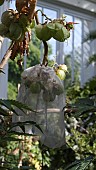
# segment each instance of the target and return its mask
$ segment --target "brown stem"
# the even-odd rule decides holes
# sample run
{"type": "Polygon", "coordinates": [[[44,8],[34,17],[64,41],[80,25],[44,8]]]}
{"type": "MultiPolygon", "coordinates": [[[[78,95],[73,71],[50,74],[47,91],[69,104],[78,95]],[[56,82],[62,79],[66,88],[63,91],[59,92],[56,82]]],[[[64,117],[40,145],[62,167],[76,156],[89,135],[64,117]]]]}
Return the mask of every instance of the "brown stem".
{"type": "Polygon", "coordinates": [[[39,20],[37,12],[37,10],[34,14],[34,15],[36,22],[37,26],[39,24],[39,20]]]}
{"type": "Polygon", "coordinates": [[[28,17],[30,21],[31,20],[34,18],[35,9],[37,2],[37,0],[29,0],[30,6],[28,13],[28,17]]]}
{"type": "Polygon", "coordinates": [[[52,22],[52,19],[48,17],[47,16],[47,15],[42,12],[43,11],[39,9],[35,12],[38,13],[40,11],[42,15],[43,16],[47,19],[45,20],[48,20],[52,22]]]}
{"type": "Polygon", "coordinates": [[[42,64],[43,65],[47,66],[48,64],[48,45],[46,41],[43,41],[44,49],[44,56],[42,64]]]}
{"type": "Polygon", "coordinates": [[[3,69],[4,67],[11,55],[13,46],[14,46],[14,42],[12,42],[10,46],[6,52],[3,58],[0,63],[0,69],[3,69]]]}

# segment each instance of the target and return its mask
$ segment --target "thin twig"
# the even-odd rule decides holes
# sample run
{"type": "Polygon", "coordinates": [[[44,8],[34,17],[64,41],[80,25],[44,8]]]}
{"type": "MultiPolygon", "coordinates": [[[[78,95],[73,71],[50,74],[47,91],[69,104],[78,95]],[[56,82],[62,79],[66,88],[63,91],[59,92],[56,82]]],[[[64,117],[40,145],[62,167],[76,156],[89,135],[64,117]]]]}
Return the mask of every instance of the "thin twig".
{"type": "Polygon", "coordinates": [[[46,20],[52,21],[52,19],[46,16],[47,15],[43,13],[42,10],[38,9],[36,12],[36,13],[41,12],[42,16],[43,16],[47,19],[46,20]]]}
{"type": "Polygon", "coordinates": [[[14,45],[15,41],[14,43],[13,40],[10,46],[6,52],[3,58],[0,63],[0,69],[3,69],[11,55],[12,51],[12,49],[14,45]]]}
{"type": "Polygon", "coordinates": [[[37,10],[34,14],[34,15],[36,22],[37,26],[39,24],[39,20],[37,12],[37,10]]]}

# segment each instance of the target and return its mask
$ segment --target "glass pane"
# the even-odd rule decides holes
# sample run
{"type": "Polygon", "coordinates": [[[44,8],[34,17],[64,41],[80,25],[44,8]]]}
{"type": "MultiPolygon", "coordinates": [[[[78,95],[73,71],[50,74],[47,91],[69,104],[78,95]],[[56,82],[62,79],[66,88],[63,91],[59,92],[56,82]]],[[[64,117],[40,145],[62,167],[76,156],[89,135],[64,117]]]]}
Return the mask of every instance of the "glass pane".
{"type": "Polygon", "coordinates": [[[57,11],[46,8],[44,8],[44,14],[46,14],[46,16],[52,19],[58,18],[57,17],[57,11]]]}
{"type": "MultiPolygon", "coordinates": [[[[83,53],[84,59],[85,64],[86,63],[89,57],[90,53],[90,41],[88,41],[84,43],[83,46],[83,52],[84,54],[83,53]]],[[[89,33],[89,31],[91,24],[92,23],[85,20],[84,21],[84,37],[86,37],[89,33]]]]}
{"type": "MultiPolygon", "coordinates": [[[[89,79],[94,75],[93,71],[94,73],[94,66],[92,65],[87,66],[87,63],[89,59],[89,56],[91,56],[91,50],[92,50],[90,46],[90,44],[91,46],[90,41],[86,41],[88,42],[84,42],[83,45],[83,68],[84,72],[83,77],[83,83],[87,81],[89,80],[87,79],[89,79]]],[[[85,38],[87,34],[88,36],[88,34],[91,29],[91,22],[89,21],[84,20],[84,36],[85,38]]]]}
{"type": "MultiPolygon", "coordinates": [[[[72,37],[73,29],[70,33],[70,38],[68,38],[68,40],[64,42],[64,52],[65,56],[71,53],[72,51],[72,37]]],[[[66,20],[65,18],[66,22],[70,22],[73,21],[73,17],[69,15],[64,14],[66,15],[66,20]]]]}
{"type": "MultiPolygon", "coordinates": [[[[72,76],[74,71],[74,66],[73,68],[74,64],[74,60],[72,59],[74,59],[73,52],[73,30],[70,31],[70,36],[64,43],[64,63],[66,64],[68,68],[68,72],[69,72],[66,77],[65,82],[65,88],[69,88],[67,87],[71,85],[72,76]]],[[[66,22],[73,22],[73,16],[68,15],[64,14],[66,15],[65,21],[66,19],[66,22]]]]}
{"type": "Polygon", "coordinates": [[[74,77],[75,81],[78,81],[80,77],[80,66],[82,62],[81,63],[82,56],[81,58],[82,50],[82,20],[81,20],[78,18],[74,18],[74,22],[79,24],[74,24],[74,77]]]}
{"type": "Polygon", "coordinates": [[[10,8],[15,10],[16,9],[15,5],[15,1],[16,0],[10,2],[10,8]]]}

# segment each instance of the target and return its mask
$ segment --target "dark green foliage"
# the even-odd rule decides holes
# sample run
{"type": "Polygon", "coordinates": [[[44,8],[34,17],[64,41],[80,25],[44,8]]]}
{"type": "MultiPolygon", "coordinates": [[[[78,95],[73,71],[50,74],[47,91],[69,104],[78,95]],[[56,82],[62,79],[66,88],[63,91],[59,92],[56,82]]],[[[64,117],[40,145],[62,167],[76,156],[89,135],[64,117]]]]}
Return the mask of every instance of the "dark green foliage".
{"type": "Polygon", "coordinates": [[[91,157],[89,157],[83,160],[77,161],[73,163],[63,170],[85,170],[91,162],[93,159],[92,155],[91,157]]]}
{"type": "Polygon", "coordinates": [[[8,82],[8,90],[7,95],[8,99],[12,99],[15,100],[17,96],[17,93],[18,89],[12,82],[8,82]]]}
{"type": "Polygon", "coordinates": [[[88,62],[87,61],[87,66],[88,66],[94,62],[96,62],[96,54],[95,54],[91,56],[90,55],[88,62]]]}

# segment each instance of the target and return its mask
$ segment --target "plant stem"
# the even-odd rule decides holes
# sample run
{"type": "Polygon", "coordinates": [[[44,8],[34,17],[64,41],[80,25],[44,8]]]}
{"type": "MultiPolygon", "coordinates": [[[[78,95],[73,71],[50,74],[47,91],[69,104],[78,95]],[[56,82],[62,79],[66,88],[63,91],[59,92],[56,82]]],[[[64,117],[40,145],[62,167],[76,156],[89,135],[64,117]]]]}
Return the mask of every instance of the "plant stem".
{"type": "Polygon", "coordinates": [[[36,12],[36,13],[41,12],[42,16],[44,16],[46,20],[48,20],[52,22],[52,19],[48,17],[46,17],[48,16],[41,11],[43,10],[38,9],[36,12]]]}
{"type": "Polygon", "coordinates": [[[43,65],[47,66],[48,64],[48,45],[46,41],[43,41],[44,49],[44,56],[42,64],[43,65]]]}
{"type": "MultiPolygon", "coordinates": [[[[44,49],[44,54],[43,61],[41,65],[43,65],[47,66],[48,64],[48,45],[46,41],[43,41],[44,49]]],[[[39,24],[38,14],[37,14],[39,10],[37,10],[34,14],[37,25],[39,24]]]]}
{"type": "Polygon", "coordinates": [[[29,0],[30,6],[28,13],[28,17],[30,21],[31,20],[34,18],[35,9],[37,2],[37,0],[29,0]]]}
{"type": "Polygon", "coordinates": [[[15,41],[14,43],[13,40],[10,46],[6,52],[3,58],[0,63],[0,69],[3,69],[11,55],[12,51],[12,49],[14,45],[15,41]]]}

